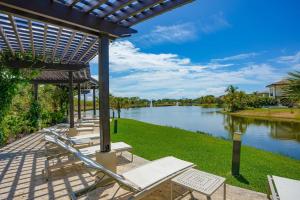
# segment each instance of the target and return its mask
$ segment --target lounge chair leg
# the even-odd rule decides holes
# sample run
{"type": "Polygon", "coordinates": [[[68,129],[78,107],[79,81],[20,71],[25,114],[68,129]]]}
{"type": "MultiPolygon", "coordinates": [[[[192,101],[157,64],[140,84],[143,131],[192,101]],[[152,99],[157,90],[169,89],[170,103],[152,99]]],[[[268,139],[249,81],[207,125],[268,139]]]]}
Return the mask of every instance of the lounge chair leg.
{"type": "Polygon", "coordinates": [[[121,187],[119,186],[118,188],[112,197],[111,200],[113,200],[117,193],[121,187]]]}
{"type": "Polygon", "coordinates": [[[47,182],[49,179],[49,169],[50,171],[49,166],[49,162],[46,158],[45,163],[45,169],[43,171],[44,176],[47,182]]]}
{"type": "Polygon", "coordinates": [[[191,198],[194,200],[196,200],[196,199],[193,194],[193,191],[190,191],[191,198]]]}
{"type": "Polygon", "coordinates": [[[224,195],[223,193],[224,196],[224,200],[226,200],[226,183],[224,183],[224,195]]]}
{"type": "Polygon", "coordinates": [[[131,162],[133,162],[133,153],[131,151],[131,162]]]}
{"type": "Polygon", "coordinates": [[[170,185],[170,189],[171,195],[170,193],[171,197],[171,200],[173,200],[173,183],[171,181],[170,185]]]}

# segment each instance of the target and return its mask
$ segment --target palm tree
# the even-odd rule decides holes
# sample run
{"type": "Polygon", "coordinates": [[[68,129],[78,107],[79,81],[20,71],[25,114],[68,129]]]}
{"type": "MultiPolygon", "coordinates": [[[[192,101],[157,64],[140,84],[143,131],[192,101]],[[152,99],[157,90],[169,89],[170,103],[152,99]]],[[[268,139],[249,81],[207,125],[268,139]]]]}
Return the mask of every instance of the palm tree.
{"type": "Polygon", "coordinates": [[[295,100],[299,100],[300,98],[300,71],[294,71],[296,72],[292,72],[288,73],[289,77],[288,78],[289,83],[288,84],[284,89],[284,91],[291,99],[295,100]]]}
{"type": "Polygon", "coordinates": [[[237,90],[238,88],[232,85],[229,85],[225,91],[228,94],[226,94],[224,99],[227,106],[228,111],[233,112],[231,111],[235,111],[235,107],[234,104],[236,96],[237,90]]]}
{"type": "Polygon", "coordinates": [[[225,91],[227,94],[233,94],[237,92],[238,89],[239,88],[232,85],[229,85],[225,91]]]}

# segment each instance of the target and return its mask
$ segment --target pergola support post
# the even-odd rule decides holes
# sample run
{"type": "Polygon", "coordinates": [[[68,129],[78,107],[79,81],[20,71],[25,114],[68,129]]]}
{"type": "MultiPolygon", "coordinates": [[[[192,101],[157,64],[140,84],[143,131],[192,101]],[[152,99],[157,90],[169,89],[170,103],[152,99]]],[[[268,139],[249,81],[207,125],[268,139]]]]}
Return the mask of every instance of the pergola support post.
{"type": "Polygon", "coordinates": [[[104,35],[103,36],[99,36],[98,63],[99,89],[99,102],[99,117],[100,123],[99,121],[100,129],[100,147],[101,152],[110,152],[111,148],[110,131],[110,123],[109,100],[109,41],[110,43],[108,36],[104,35]]]}
{"type": "Polygon", "coordinates": [[[93,89],[93,117],[96,117],[96,94],[95,90],[96,90],[94,86],[93,89]]]}
{"type": "Polygon", "coordinates": [[[78,108],[78,121],[82,120],[81,119],[81,91],[80,84],[79,82],[77,88],[78,86],[77,90],[78,88],[78,102],[77,105],[78,103],[77,107],[78,106],[77,110],[78,108]]]}
{"type": "Polygon", "coordinates": [[[86,116],[86,91],[84,91],[84,116],[86,116]]]}
{"type": "Polygon", "coordinates": [[[71,135],[76,135],[77,133],[75,128],[74,127],[74,107],[73,90],[73,72],[71,71],[69,71],[69,124],[70,122],[69,133],[71,135]]]}
{"type": "Polygon", "coordinates": [[[39,100],[38,99],[38,83],[34,83],[33,86],[33,96],[35,101],[39,100]]]}

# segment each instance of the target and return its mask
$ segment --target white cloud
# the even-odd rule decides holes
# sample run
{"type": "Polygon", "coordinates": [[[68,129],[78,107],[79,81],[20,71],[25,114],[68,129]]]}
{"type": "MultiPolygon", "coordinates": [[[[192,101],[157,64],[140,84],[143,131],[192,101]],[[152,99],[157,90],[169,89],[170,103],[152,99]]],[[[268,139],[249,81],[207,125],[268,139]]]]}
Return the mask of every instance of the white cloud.
{"type": "Polygon", "coordinates": [[[227,21],[222,12],[219,12],[219,13],[206,17],[202,20],[200,20],[200,26],[199,24],[200,30],[200,31],[207,34],[218,31],[219,30],[230,27],[231,26],[229,22],[227,21]]]}
{"type": "Polygon", "coordinates": [[[299,72],[300,68],[300,51],[298,51],[298,52],[292,55],[282,56],[279,57],[274,60],[278,63],[279,63],[287,65],[293,70],[298,70],[299,72]]]}
{"type": "Polygon", "coordinates": [[[157,26],[151,29],[153,30],[147,34],[144,34],[138,37],[133,38],[133,41],[139,43],[143,44],[143,46],[149,46],[157,44],[166,43],[173,43],[177,44],[196,39],[204,35],[208,34],[227,28],[231,26],[227,20],[222,12],[220,12],[209,16],[205,16],[205,18],[199,20],[195,20],[192,22],[176,23],[172,25],[166,26],[157,26]]]}
{"type": "Polygon", "coordinates": [[[193,23],[183,23],[181,24],[177,24],[169,26],[157,26],[148,34],[146,34],[140,37],[136,38],[136,42],[142,42],[142,43],[147,45],[156,44],[167,42],[174,43],[180,43],[191,40],[197,38],[197,34],[196,25],[193,23]]]}
{"type": "Polygon", "coordinates": [[[300,64],[300,51],[296,53],[297,54],[286,56],[282,56],[277,59],[278,62],[283,63],[299,64],[300,64]]]}
{"type": "MultiPolygon", "coordinates": [[[[238,85],[251,85],[263,88],[268,83],[280,79],[282,75],[270,64],[263,63],[255,64],[244,64],[243,67],[237,67],[235,62],[223,64],[210,62],[203,64],[196,64],[187,58],[182,58],[178,55],[174,54],[160,54],[146,53],[137,48],[130,41],[122,41],[120,42],[115,42],[111,45],[110,52],[110,66],[111,72],[110,85],[110,89],[113,94],[119,96],[137,96],[150,99],[155,98],[162,98],[166,97],[173,98],[191,97],[193,98],[208,94],[219,95],[223,94],[227,86],[231,84],[238,85]],[[235,66],[234,70],[226,67],[235,66]]],[[[249,54],[242,54],[218,60],[235,61],[248,57],[254,56],[254,52],[249,54]]],[[[97,58],[92,61],[95,63],[97,58]]]]}
{"type": "Polygon", "coordinates": [[[255,57],[256,56],[260,54],[253,52],[250,53],[245,53],[236,55],[223,58],[217,59],[212,59],[212,62],[217,62],[232,61],[241,60],[255,57]]]}
{"type": "MultiPolygon", "coordinates": [[[[115,42],[111,44],[110,49],[110,67],[113,72],[122,72],[130,70],[146,71],[163,70],[177,70],[185,68],[189,68],[195,70],[200,70],[204,68],[204,66],[198,65],[193,65],[190,60],[191,59],[185,58],[179,58],[179,56],[175,54],[160,54],[144,53],[134,46],[131,42],[127,41],[123,41],[119,42],[115,42]]],[[[90,63],[98,63],[98,57],[95,57],[90,63]]]]}

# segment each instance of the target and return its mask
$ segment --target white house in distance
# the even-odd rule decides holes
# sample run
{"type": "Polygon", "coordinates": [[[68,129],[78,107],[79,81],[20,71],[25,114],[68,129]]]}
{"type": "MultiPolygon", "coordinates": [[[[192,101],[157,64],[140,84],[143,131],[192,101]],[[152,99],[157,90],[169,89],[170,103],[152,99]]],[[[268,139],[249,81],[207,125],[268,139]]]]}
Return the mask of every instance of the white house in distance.
{"type": "Polygon", "coordinates": [[[279,99],[283,97],[284,97],[284,93],[283,89],[287,84],[288,86],[288,80],[284,79],[285,80],[278,81],[266,86],[268,89],[269,87],[269,97],[276,98],[274,99],[279,99]]]}

